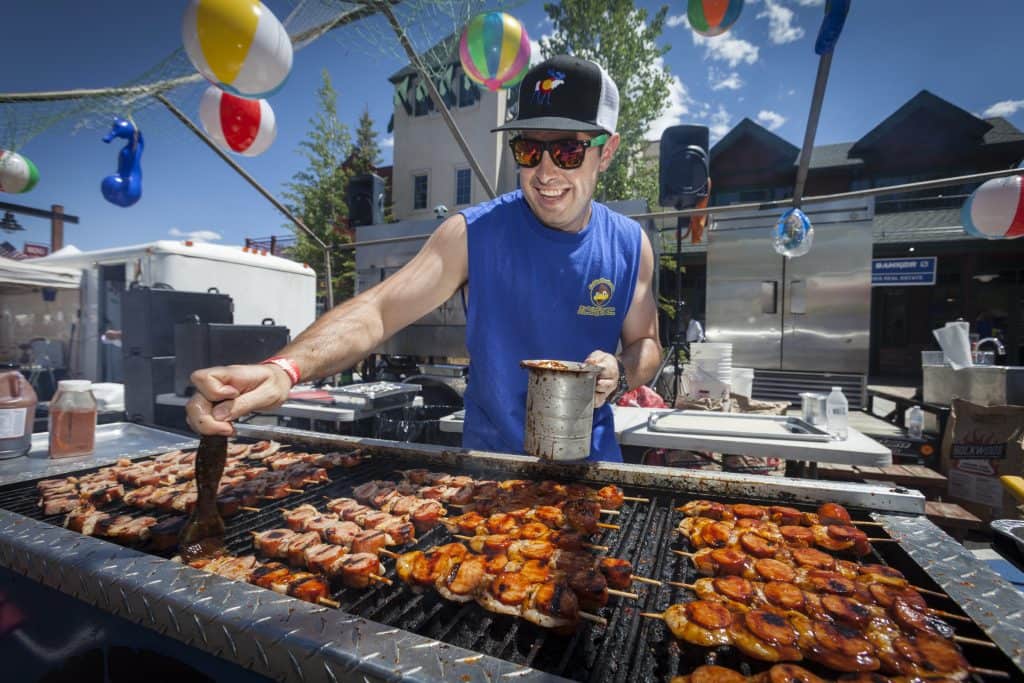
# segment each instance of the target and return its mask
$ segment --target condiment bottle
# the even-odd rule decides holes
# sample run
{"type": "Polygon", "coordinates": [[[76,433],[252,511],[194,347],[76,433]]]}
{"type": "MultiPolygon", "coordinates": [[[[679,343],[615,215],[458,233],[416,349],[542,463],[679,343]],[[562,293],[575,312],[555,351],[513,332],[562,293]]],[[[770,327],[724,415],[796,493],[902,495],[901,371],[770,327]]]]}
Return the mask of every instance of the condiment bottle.
{"type": "Polygon", "coordinates": [[[58,391],[50,402],[49,432],[50,458],[57,458],[89,454],[93,452],[95,444],[95,432],[97,416],[97,405],[91,390],[91,382],[87,380],[61,380],[58,385],[58,391]]]}
{"type": "Polygon", "coordinates": [[[11,458],[26,455],[31,448],[31,441],[37,397],[31,385],[13,364],[3,363],[0,367],[0,459],[11,458]]]}

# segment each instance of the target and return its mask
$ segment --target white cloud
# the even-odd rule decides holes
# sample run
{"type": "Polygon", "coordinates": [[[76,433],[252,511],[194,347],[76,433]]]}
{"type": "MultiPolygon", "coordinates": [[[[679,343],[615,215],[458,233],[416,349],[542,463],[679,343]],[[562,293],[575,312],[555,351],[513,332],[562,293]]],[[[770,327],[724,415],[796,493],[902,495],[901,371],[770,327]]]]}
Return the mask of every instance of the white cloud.
{"type": "Polygon", "coordinates": [[[672,27],[681,27],[691,34],[694,45],[705,47],[705,59],[727,62],[730,68],[734,68],[742,62],[753,64],[759,60],[759,48],[751,43],[742,39],[735,38],[731,32],[711,38],[703,36],[691,29],[686,14],[667,17],[666,24],[672,27]]]}
{"type": "Polygon", "coordinates": [[[727,75],[712,68],[709,72],[709,81],[711,84],[711,89],[714,91],[725,89],[734,90],[739,90],[744,86],[744,82],[737,72],[731,72],[727,75]]]}
{"type": "MultiPolygon", "coordinates": [[[[543,61],[540,44],[539,40],[530,39],[531,52],[530,55],[530,66],[533,66],[543,61]]],[[[549,37],[553,34],[547,34],[541,37],[549,37]]]]}
{"type": "Polygon", "coordinates": [[[1024,109],[1024,99],[1020,100],[1005,100],[994,103],[983,112],[982,116],[986,118],[991,117],[1009,117],[1024,109]]]}
{"type": "Polygon", "coordinates": [[[220,233],[210,230],[198,230],[185,232],[173,226],[169,231],[170,236],[198,242],[204,242],[217,241],[224,238],[220,233]]]}
{"type": "Polygon", "coordinates": [[[757,115],[757,121],[772,131],[776,130],[786,122],[786,117],[776,112],[768,110],[761,110],[757,115]]]}
{"type": "Polygon", "coordinates": [[[382,148],[394,148],[394,135],[390,135],[382,140],[381,145],[382,148]]]}
{"type": "Polygon", "coordinates": [[[765,9],[756,15],[756,19],[767,18],[769,22],[769,38],[773,44],[780,45],[796,41],[803,37],[805,32],[801,27],[793,25],[795,14],[792,10],[779,4],[774,0],[766,0],[765,9]]]}
{"type": "Polygon", "coordinates": [[[710,144],[714,144],[728,133],[732,127],[730,124],[731,116],[724,107],[720,104],[717,111],[710,115],[710,124],[709,128],[710,134],[710,144]]]}
{"type": "Polygon", "coordinates": [[[803,7],[808,7],[821,6],[825,4],[825,0],[795,0],[796,4],[803,7]]]}
{"type": "Polygon", "coordinates": [[[683,117],[689,113],[690,97],[684,85],[678,77],[673,75],[669,83],[669,91],[668,104],[656,120],[651,122],[646,133],[645,140],[658,140],[666,128],[682,123],[683,117]]]}

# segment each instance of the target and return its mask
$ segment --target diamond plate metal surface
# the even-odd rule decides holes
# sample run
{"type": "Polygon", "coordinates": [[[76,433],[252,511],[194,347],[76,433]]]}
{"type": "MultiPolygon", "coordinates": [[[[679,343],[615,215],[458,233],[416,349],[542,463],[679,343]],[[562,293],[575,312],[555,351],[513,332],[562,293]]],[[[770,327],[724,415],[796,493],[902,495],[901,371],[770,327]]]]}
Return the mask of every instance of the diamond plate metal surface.
{"type": "Polygon", "coordinates": [[[314,605],[76,533],[0,509],[0,566],[99,608],[275,680],[304,683],[415,681],[490,683],[495,681],[560,682],[568,680],[358,617],[340,610],[314,605]]]}
{"type": "Polygon", "coordinates": [[[1012,661],[1024,674],[1024,595],[977,558],[967,549],[926,518],[877,514],[872,516],[883,524],[887,532],[896,539],[907,553],[961,608],[1012,661]]]}

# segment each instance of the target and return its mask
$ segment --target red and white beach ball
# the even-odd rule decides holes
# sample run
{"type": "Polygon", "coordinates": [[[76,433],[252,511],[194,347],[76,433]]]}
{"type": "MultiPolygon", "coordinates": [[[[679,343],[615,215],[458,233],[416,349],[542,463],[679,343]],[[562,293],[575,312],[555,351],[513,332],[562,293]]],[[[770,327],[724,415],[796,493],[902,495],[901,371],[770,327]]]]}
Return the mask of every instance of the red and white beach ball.
{"type": "Polygon", "coordinates": [[[206,132],[224,149],[247,156],[256,156],[267,150],[276,137],[276,124],[273,110],[266,100],[253,100],[241,98],[224,92],[215,86],[211,86],[205,92],[200,103],[200,119],[206,132]]]}
{"type": "Polygon", "coordinates": [[[1017,175],[989,180],[975,190],[964,205],[961,214],[962,225],[967,233],[988,239],[1012,239],[1024,236],[1024,176],[1017,175]]]}
{"type": "Polygon", "coordinates": [[[15,193],[22,193],[27,192],[35,186],[39,179],[38,170],[33,162],[20,154],[6,150],[0,150],[0,192],[15,193]]]}

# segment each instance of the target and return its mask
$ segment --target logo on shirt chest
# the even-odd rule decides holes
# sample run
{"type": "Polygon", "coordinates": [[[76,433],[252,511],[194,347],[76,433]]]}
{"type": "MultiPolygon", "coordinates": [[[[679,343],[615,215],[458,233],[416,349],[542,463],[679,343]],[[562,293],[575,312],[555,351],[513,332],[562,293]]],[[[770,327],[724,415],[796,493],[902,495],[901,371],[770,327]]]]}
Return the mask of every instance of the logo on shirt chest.
{"type": "Polygon", "coordinates": [[[614,293],[615,285],[609,280],[604,277],[591,281],[587,288],[590,305],[582,304],[578,307],[577,315],[599,317],[616,315],[616,307],[608,305],[614,293]]]}

